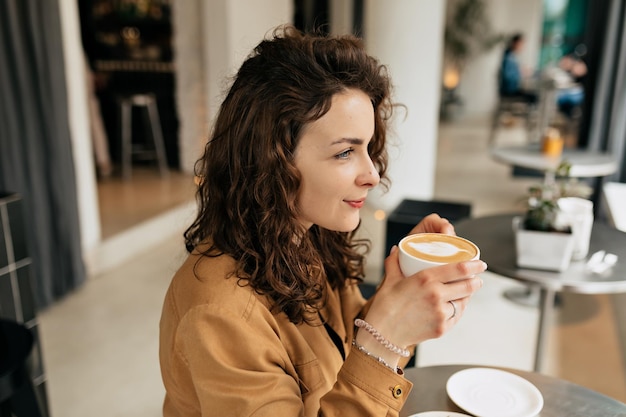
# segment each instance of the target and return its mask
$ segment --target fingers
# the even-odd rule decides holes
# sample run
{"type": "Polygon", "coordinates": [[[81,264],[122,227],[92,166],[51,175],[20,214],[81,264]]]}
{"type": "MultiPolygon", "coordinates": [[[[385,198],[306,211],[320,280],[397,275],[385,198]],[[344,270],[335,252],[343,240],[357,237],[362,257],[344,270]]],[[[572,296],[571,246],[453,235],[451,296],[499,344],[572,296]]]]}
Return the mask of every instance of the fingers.
{"type": "MultiPolygon", "coordinates": [[[[462,308],[467,301],[466,300],[483,286],[483,282],[481,278],[475,274],[471,274],[461,279],[445,282],[442,291],[442,297],[446,300],[451,300],[455,301],[459,300],[462,308]]],[[[457,303],[456,307],[459,307],[459,303],[457,303]]]]}
{"type": "Polygon", "coordinates": [[[465,298],[443,301],[438,304],[431,307],[432,311],[427,328],[427,332],[423,334],[424,340],[438,338],[445,334],[461,320],[469,303],[470,297],[465,297],[465,298]]]}
{"type": "Polygon", "coordinates": [[[424,233],[440,233],[444,234],[455,235],[454,227],[447,219],[440,217],[438,214],[434,213],[425,217],[421,220],[419,224],[414,227],[409,234],[424,233]]]}
{"type": "Polygon", "coordinates": [[[398,247],[394,245],[391,249],[389,256],[385,259],[384,263],[385,271],[385,275],[383,283],[387,285],[391,284],[392,285],[398,281],[403,279],[403,275],[401,271],[399,266],[398,255],[398,247]]]}
{"type": "Polygon", "coordinates": [[[431,307],[438,311],[435,329],[435,334],[440,335],[444,333],[462,317],[472,295],[484,285],[482,279],[477,275],[486,269],[486,264],[481,261],[471,261],[433,268],[422,271],[411,278],[418,287],[428,288],[431,307]]]}
{"type": "Polygon", "coordinates": [[[486,271],[488,265],[484,261],[480,260],[469,261],[461,262],[456,265],[461,274],[475,275],[486,271]]]}
{"type": "Polygon", "coordinates": [[[430,282],[436,282],[448,285],[459,282],[468,286],[467,279],[474,278],[483,272],[487,269],[486,263],[480,260],[475,260],[443,265],[425,269],[412,276],[422,285],[424,285],[430,282]]]}
{"type": "Polygon", "coordinates": [[[385,277],[370,307],[367,320],[395,343],[406,345],[420,343],[425,340],[440,337],[456,324],[463,315],[471,296],[482,287],[482,281],[477,275],[486,270],[486,264],[481,261],[470,261],[440,266],[423,270],[409,277],[404,277],[400,270],[398,262],[398,250],[395,246],[385,261],[385,277]]]}
{"type": "Polygon", "coordinates": [[[469,303],[471,296],[466,297],[452,300],[450,300],[445,304],[447,304],[446,309],[449,313],[447,316],[447,320],[456,322],[462,317],[469,303]]]}
{"type": "Polygon", "coordinates": [[[453,300],[449,300],[448,303],[451,305],[452,309],[452,313],[449,317],[449,321],[457,316],[457,308],[455,303],[453,300]]]}

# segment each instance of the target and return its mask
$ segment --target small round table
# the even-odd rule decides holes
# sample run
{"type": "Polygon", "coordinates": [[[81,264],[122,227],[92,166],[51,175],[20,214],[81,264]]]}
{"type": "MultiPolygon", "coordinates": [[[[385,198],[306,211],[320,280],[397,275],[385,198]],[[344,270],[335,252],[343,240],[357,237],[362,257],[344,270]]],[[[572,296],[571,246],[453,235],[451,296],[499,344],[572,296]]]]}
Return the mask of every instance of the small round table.
{"type": "Polygon", "coordinates": [[[481,251],[481,257],[488,265],[488,269],[494,273],[526,283],[539,288],[540,296],[540,308],[538,332],[535,356],[534,371],[541,371],[546,347],[548,326],[551,324],[554,307],[554,296],[557,291],[584,294],[599,294],[626,293],[626,234],[603,223],[597,221],[593,223],[589,252],[592,253],[601,250],[618,255],[618,262],[602,276],[588,271],[584,260],[571,262],[569,268],[561,272],[554,272],[516,267],[515,237],[513,232],[512,221],[517,214],[504,214],[463,220],[455,224],[456,233],[476,243],[481,251]]]}
{"type": "Polygon", "coordinates": [[[535,144],[523,147],[495,147],[490,150],[492,156],[496,161],[515,166],[519,166],[524,168],[533,169],[547,173],[552,172],[557,168],[562,161],[568,161],[571,165],[569,175],[573,178],[590,178],[601,177],[615,173],[618,166],[616,158],[609,154],[578,149],[565,149],[560,157],[553,157],[547,156],[542,153],[538,144],[535,144]]]}
{"type": "MultiPolygon", "coordinates": [[[[533,372],[529,372],[507,368],[495,368],[515,374],[529,381],[538,388],[544,398],[544,405],[542,410],[536,417],[622,417],[626,415],[626,404],[591,390],[567,381],[533,372]]],[[[471,365],[447,365],[443,366],[433,366],[418,368],[412,368],[405,370],[405,377],[414,384],[413,388],[399,416],[406,417],[416,413],[428,411],[451,411],[465,413],[449,398],[446,389],[447,380],[455,373],[464,369],[478,367],[471,365]]],[[[492,368],[494,367],[480,366],[482,368],[492,368]]]]}

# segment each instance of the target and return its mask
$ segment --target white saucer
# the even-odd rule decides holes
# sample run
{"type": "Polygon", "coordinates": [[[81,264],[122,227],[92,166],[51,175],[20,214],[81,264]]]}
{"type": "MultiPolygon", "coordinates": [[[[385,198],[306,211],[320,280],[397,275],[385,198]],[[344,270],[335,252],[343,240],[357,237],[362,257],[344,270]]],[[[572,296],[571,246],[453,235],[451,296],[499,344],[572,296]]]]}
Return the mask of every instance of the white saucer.
{"type": "Polygon", "coordinates": [[[531,383],[522,377],[502,370],[487,368],[469,368],[453,374],[448,380],[446,388],[449,397],[460,408],[477,417],[535,417],[543,407],[543,397],[539,390],[531,383]]]}
{"type": "Polygon", "coordinates": [[[468,415],[455,412],[443,411],[426,411],[428,412],[423,412],[415,414],[413,414],[407,417],[472,417],[468,415]]]}

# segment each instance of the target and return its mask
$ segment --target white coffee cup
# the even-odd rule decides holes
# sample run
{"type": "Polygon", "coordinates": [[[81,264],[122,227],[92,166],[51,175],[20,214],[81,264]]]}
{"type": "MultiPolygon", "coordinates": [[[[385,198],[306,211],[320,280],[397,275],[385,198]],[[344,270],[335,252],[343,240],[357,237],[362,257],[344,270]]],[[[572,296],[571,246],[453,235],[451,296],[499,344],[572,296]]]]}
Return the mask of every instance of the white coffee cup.
{"type": "Polygon", "coordinates": [[[574,247],[572,255],[572,260],[582,260],[588,255],[591,233],[594,219],[593,210],[593,202],[584,198],[574,197],[565,197],[559,199],[557,203],[559,208],[556,221],[559,226],[570,226],[574,237],[574,247]]]}
{"type": "Polygon", "coordinates": [[[399,261],[402,272],[405,276],[410,276],[424,269],[445,264],[479,259],[480,255],[480,250],[474,243],[461,237],[437,233],[421,233],[407,236],[400,241],[399,245],[399,261]]]}

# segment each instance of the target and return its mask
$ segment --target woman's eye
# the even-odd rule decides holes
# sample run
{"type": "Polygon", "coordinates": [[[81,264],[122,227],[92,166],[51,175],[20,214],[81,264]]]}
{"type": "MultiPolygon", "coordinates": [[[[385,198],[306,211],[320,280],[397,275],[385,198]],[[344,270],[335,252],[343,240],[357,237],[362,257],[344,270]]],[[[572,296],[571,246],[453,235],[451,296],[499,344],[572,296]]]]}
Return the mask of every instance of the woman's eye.
{"type": "Polygon", "coordinates": [[[335,158],[340,159],[347,159],[354,150],[352,149],[348,149],[336,155],[335,158]]]}

